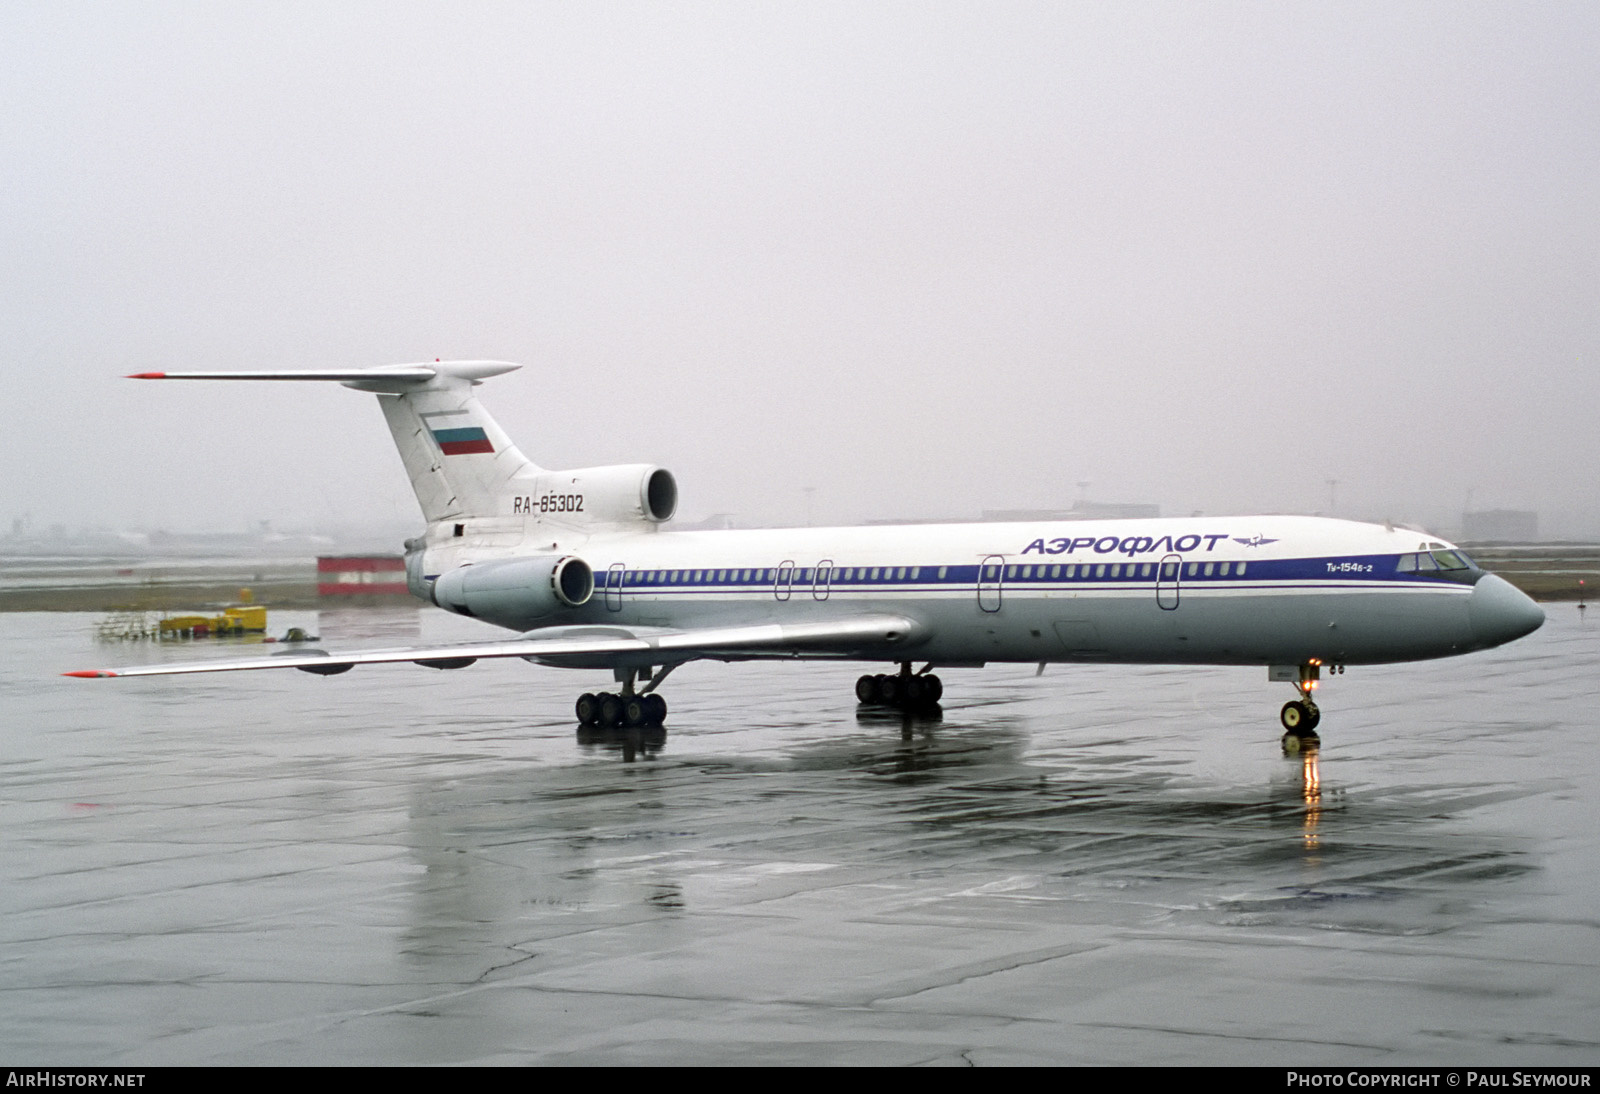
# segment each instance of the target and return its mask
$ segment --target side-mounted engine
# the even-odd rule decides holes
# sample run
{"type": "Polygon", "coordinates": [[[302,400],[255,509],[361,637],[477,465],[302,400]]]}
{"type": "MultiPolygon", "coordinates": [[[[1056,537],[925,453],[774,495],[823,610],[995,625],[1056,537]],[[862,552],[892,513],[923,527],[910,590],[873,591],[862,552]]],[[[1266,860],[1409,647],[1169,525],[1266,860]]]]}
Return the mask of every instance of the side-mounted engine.
{"type": "Polygon", "coordinates": [[[495,560],[457,567],[439,576],[432,584],[431,600],[444,609],[513,629],[531,629],[588,603],[594,592],[594,577],[590,565],[576,556],[546,555],[495,560]]]}

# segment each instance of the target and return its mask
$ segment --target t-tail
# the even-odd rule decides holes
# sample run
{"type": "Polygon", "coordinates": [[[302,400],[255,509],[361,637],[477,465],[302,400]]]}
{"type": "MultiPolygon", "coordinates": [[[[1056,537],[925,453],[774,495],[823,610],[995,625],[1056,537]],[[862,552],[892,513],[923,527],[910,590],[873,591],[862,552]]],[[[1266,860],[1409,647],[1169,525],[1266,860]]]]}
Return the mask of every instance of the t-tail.
{"type": "Polygon", "coordinates": [[[495,361],[438,361],[363,369],[224,372],[157,372],[134,374],[138,379],[325,381],[376,394],[428,527],[425,536],[406,542],[408,584],[423,599],[434,599],[433,576],[486,558],[560,551],[595,532],[650,528],[669,520],[676,508],[677,486],[670,471],[651,465],[620,465],[556,472],[530,462],[477,399],[472,390],[485,379],[517,370],[518,364],[495,361]]]}

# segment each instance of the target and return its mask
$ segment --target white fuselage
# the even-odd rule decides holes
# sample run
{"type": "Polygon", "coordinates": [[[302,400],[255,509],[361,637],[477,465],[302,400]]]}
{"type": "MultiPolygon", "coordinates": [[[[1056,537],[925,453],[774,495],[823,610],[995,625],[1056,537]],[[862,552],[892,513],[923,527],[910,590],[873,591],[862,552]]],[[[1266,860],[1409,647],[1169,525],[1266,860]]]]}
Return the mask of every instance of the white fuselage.
{"type": "Polygon", "coordinates": [[[595,590],[588,603],[535,618],[475,611],[484,620],[517,630],[566,624],[678,628],[833,620],[866,613],[904,617],[916,624],[914,639],[895,651],[835,650],[815,656],[926,660],[941,665],[1005,661],[1038,662],[1089,661],[1228,664],[1375,663],[1439,657],[1499,644],[1537,627],[1540,610],[1503,582],[1476,570],[1452,575],[1401,571],[1398,560],[1444,543],[1416,531],[1323,518],[1257,517],[672,532],[663,530],[554,535],[546,524],[530,531],[522,550],[467,539],[429,552],[428,570],[537,549],[581,556],[594,570],[595,590]]]}

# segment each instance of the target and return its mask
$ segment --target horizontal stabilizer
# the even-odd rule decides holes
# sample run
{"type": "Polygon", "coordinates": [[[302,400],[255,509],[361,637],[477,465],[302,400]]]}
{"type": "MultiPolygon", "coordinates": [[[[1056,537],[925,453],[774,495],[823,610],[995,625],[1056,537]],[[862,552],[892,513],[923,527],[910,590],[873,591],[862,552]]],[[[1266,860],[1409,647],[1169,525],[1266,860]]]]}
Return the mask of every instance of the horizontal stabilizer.
{"type": "Polygon", "coordinates": [[[686,630],[665,628],[598,626],[560,627],[531,632],[511,641],[351,652],[346,654],[290,653],[240,660],[205,660],[114,669],[74,671],[62,675],[86,678],[146,676],[293,668],[329,676],[357,665],[410,662],[438,667],[462,667],[478,659],[515,658],[570,667],[601,667],[675,663],[705,658],[733,660],[786,657],[803,652],[814,657],[834,652],[840,656],[886,650],[922,636],[919,624],[893,615],[870,615],[825,622],[786,624],[759,624],[686,630]]]}
{"type": "Polygon", "coordinates": [[[475,399],[472,388],[483,380],[521,368],[512,362],[480,360],[437,361],[354,369],[146,372],[133,374],[130,378],[152,380],[318,381],[334,383],[376,395],[426,520],[430,523],[509,513],[512,499],[523,495],[521,480],[539,472],[475,399]]]}
{"type": "Polygon", "coordinates": [[[131,374],[126,378],[143,379],[245,380],[327,381],[344,383],[372,380],[426,381],[438,374],[433,368],[421,365],[405,365],[365,369],[318,370],[148,372],[131,374]]]}
{"type": "Polygon", "coordinates": [[[500,361],[437,361],[429,363],[391,365],[360,369],[219,371],[147,372],[131,374],[126,378],[154,380],[219,380],[336,382],[365,391],[398,393],[418,389],[436,380],[446,383],[455,380],[471,383],[519,369],[521,365],[500,361]]]}

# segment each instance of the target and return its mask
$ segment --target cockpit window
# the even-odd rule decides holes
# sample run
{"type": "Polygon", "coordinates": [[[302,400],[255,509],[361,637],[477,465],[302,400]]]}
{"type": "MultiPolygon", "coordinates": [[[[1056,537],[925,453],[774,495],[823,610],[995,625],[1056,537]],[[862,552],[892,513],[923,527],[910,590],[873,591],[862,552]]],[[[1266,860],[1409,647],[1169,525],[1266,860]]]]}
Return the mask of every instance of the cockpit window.
{"type": "Polygon", "coordinates": [[[1483,576],[1483,572],[1464,552],[1440,547],[1430,552],[1426,551],[1399,556],[1396,561],[1396,572],[1403,574],[1415,573],[1452,582],[1471,585],[1483,576]]]}

